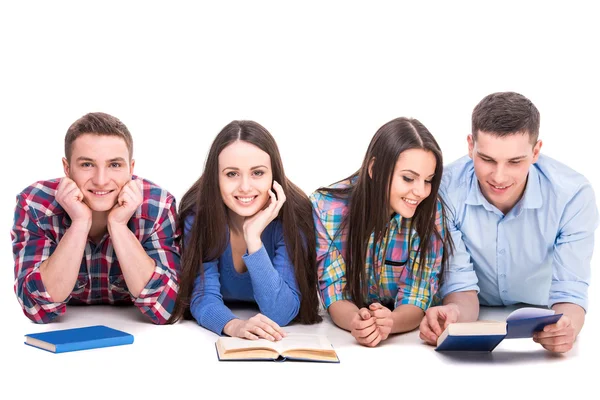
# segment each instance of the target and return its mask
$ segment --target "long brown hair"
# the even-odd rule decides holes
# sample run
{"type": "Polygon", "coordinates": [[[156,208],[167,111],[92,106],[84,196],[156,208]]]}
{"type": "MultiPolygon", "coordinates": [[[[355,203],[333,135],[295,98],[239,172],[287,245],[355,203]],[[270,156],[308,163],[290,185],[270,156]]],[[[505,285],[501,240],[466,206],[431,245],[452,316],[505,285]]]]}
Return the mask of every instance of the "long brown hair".
{"type": "MultiPolygon", "coordinates": [[[[420,274],[426,264],[427,250],[433,245],[432,241],[434,237],[442,240],[444,247],[442,262],[442,271],[447,263],[448,253],[452,251],[452,243],[448,232],[443,239],[436,225],[436,215],[438,195],[443,169],[443,162],[441,150],[431,133],[418,120],[402,117],[393,120],[380,127],[371,141],[361,167],[356,173],[342,181],[349,179],[355,183],[350,186],[342,188],[321,187],[318,191],[339,198],[349,198],[349,211],[346,215],[337,234],[347,228],[348,245],[345,257],[347,284],[345,290],[359,308],[364,306],[368,288],[365,271],[367,248],[370,236],[374,232],[375,244],[382,244],[390,218],[389,208],[390,200],[390,192],[395,165],[402,152],[411,149],[423,149],[432,153],[436,160],[435,174],[431,182],[431,194],[418,205],[412,220],[420,240],[418,249],[420,253],[419,270],[415,273],[420,274]]],[[[442,201],[442,215],[445,224],[445,209],[442,201]]]]}
{"type": "Polygon", "coordinates": [[[295,275],[301,296],[300,309],[295,321],[307,324],[320,322],[315,243],[316,239],[311,204],[306,194],[299,188],[286,178],[280,154],[275,140],[264,127],[253,121],[233,121],[224,127],[214,140],[207,156],[203,173],[181,199],[178,223],[183,232],[187,216],[194,216],[193,224],[188,234],[183,233],[180,240],[182,254],[180,286],[174,310],[169,322],[174,322],[182,318],[191,319],[189,308],[194,279],[203,272],[202,263],[217,259],[225,250],[229,241],[227,233],[228,220],[226,207],[222,199],[219,186],[218,157],[222,150],[234,142],[240,140],[254,145],[268,154],[271,159],[273,179],[280,183],[286,196],[286,201],[282,207],[277,218],[281,221],[287,251],[294,265],[295,275]]]}

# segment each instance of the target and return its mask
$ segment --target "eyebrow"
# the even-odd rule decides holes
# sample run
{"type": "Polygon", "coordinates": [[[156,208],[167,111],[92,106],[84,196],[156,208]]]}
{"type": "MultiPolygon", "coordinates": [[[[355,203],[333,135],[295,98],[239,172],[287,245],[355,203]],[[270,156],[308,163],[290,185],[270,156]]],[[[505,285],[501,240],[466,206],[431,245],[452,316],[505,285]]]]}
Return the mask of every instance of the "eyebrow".
{"type": "MultiPolygon", "coordinates": [[[[421,175],[416,172],[412,170],[408,169],[405,169],[401,171],[405,171],[411,173],[416,176],[418,177],[421,175]]],[[[427,177],[430,178],[434,176],[436,174],[432,174],[427,177]]]]}
{"type": "MultiPolygon", "coordinates": [[[[510,158],[509,161],[514,161],[524,159],[528,156],[524,155],[521,155],[521,156],[510,158]]],[[[478,151],[477,150],[477,154],[481,157],[488,158],[492,160],[496,160],[494,158],[487,155],[478,151]]]]}
{"type": "MultiPolygon", "coordinates": [[[[251,167],[250,170],[254,170],[256,169],[263,168],[267,169],[269,168],[263,165],[259,165],[257,166],[251,167]]],[[[240,170],[239,168],[235,167],[225,167],[222,171],[222,172],[228,169],[237,171],[240,170]]]]}
{"type": "MultiPolygon", "coordinates": [[[[117,158],[113,158],[107,161],[108,163],[119,162],[125,162],[125,159],[121,157],[115,157],[117,158]]],[[[76,159],[76,161],[89,161],[94,162],[97,160],[91,159],[93,158],[85,157],[81,156],[76,159]]]]}

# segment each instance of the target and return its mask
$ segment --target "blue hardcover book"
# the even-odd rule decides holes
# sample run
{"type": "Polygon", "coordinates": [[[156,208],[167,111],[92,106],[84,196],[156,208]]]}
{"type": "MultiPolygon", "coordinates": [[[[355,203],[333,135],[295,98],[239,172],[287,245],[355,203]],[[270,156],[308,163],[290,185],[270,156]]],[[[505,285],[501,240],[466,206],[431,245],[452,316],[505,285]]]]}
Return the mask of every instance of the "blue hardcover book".
{"type": "Polygon", "coordinates": [[[465,351],[492,352],[504,339],[517,338],[531,338],[535,332],[540,331],[547,325],[556,323],[563,314],[555,314],[554,310],[526,307],[512,312],[505,321],[482,321],[463,323],[454,323],[449,325],[438,339],[436,351],[465,351]]]}
{"type": "Polygon", "coordinates": [[[82,350],[114,346],[132,344],[135,338],[131,334],[101,325],[93,326],[52,331],[25,335],[25,344],[52,352],[59,353],[82,350]]]}

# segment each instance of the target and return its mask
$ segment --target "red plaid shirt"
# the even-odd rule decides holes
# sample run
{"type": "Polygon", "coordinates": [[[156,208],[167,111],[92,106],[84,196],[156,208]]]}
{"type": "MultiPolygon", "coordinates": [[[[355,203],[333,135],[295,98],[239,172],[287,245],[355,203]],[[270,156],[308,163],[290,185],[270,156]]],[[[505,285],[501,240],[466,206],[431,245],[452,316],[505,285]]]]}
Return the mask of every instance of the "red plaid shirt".
{"type": "Polygon", "coordinates": [[[180,262],[179,249],[176,243],[176,204],[172,195],[151,182],[143,179],[143,202],[129,221],[128,226],[140,241],[146,252],[156,263],[153,275],[138,297],[134,298],[128,290],[108,232],[97,245],[88,238],[76,283],[71,294],[62,302],[54,302],[44,286],[39,269],[40,264],[52,255],[62,237],[72,223],[68,215],[55,199],[56,192],[60,179],[46,181],[40,181],[28,187],[17,196],[13,228],[11,232],[14,260],[14,289],[25,315],[36,323],[46,323],[66,312],[66,304],[134,304],[156,324],[163,324],[169,319],[175,303],[178,289],[178,277],[180,262]]]}

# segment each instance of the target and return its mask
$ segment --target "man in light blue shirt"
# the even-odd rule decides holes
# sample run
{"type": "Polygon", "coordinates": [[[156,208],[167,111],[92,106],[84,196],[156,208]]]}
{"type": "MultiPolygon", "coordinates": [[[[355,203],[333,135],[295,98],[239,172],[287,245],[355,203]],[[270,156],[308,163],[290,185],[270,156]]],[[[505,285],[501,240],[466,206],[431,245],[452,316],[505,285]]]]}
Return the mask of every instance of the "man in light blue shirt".
{"type": "Polygon", "coordinates": [[[444,305],[428,309],[420,327],[420,337],[430,344],[435,344],[438,337],[450,322],[478,320],[479,305],[496,306],[524,303],[550,307],[563,315],[559,321],[534,336],[534,340],[551,352],[565,352],[570,350],[584,323],[588,300],[590,265],[594,244],[594,232],[598,224],[598,212],[592,187],[584,177],[563,164],[539,153],[543,143],[539,138],[539,111],[526,97],[514,92],[488,94],[474,109],[472,119],[472,134],[468,138],[469,155],[456,161],[445,168],[440,191],[448,207],[448,222],[455,248],[448,267],[440,293],[444,305]]]}

